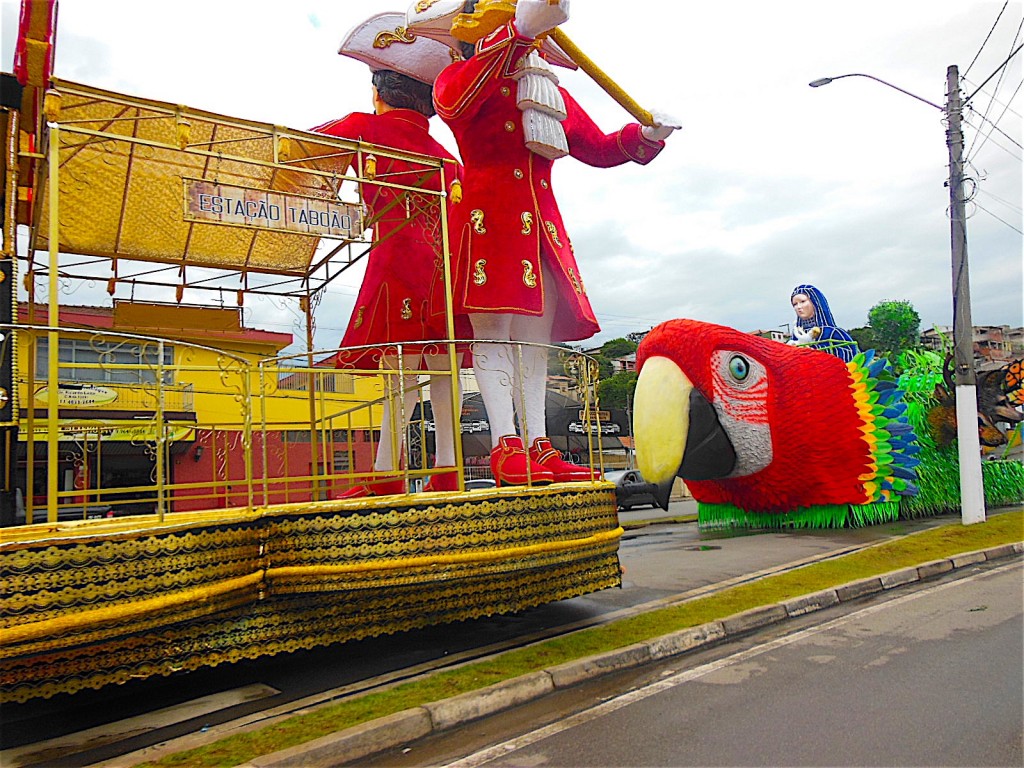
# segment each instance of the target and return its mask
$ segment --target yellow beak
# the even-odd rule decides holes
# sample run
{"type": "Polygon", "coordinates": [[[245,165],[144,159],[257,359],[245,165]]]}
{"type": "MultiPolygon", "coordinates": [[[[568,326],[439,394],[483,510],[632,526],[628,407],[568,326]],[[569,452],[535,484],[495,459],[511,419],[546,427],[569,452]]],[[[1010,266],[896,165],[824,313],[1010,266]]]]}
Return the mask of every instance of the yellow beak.
{"type": "Polygon", "coordinates": [[[678,366],[668,358],[656,356],[645,361],[637,382],[634,399],[633,426],[637,465],[645,480],[661,486],[671,483],[683,461],[689,429],[690,399],[693,384],[678,366]]]}

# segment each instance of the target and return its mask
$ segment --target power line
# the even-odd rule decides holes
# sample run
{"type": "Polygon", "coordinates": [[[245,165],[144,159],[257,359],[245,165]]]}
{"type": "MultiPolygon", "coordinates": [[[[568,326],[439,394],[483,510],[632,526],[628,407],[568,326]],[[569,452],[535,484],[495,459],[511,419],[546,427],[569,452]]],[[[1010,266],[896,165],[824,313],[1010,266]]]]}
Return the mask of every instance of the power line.
{"type": "MultiPolygon", "coordinates": [[[[975,112],[982,120],[990,124],[991,128],[979,145],[975,148],[972,141],[972,146],[969,152],[968,159],[975,157],[985,145],[991,136],[993,131],[997,132],[1013,144],[1020,149],[1024,148],[1018,141],[999,128],[997,124],[1006,114],[1005,107],[995,122],[991,121],[986,117],[975,112]]],[[[1018,84],[1010,101],[1015,97],[1020,90],[1023,82],[1018,84]]],[[[978,128],[978,136],[982,133],[978,128]]]]}
{"type": "MultiPolygon", "coordinates": [[[[1000,106],[1004,107],[1006,111],[1018,118],[1022,117],[1021,113],[1018,112],[1010,107],[1008,103],[996,99],[993,95],[986,92],[985,94],[991,101],[1000,106]]],[[[968,80],[963,81],[973,87],[974,83],[968,80]]]]}
{"type": "MultiPolygon", "coordinates": [[[[1011,52],[1010,56],[997,71],[1001,73],[1000,74],[999,79],[993,91],[993,95],[985,109],[985,112],[982,119],[987,119],[988,114],[992,107],[995,100],[994,96],[998,92],[1001,85],[1006,71],[1005,66],[1013,56],[1015,54],[1011,52]]],[[[982,85],[978,87],[972,95],[968,99],[963,102],[962,107],[968,106],[971,98],[981,90],[985,83],[987,83],[995,73],[991,74],[982,85]]],[[[1024,29],[1024,19],[1022,19],[1021,23],[1018,27],[1013,39],[1013,43],[1017,43],[1016,42],[1020,35],[1022,27],[1024,29]]],[[[977,136],[973,139],[971,145],[967,150],[967,155],[970,156],[975,152],[975,144],[977,140],[977,136]]],[[[1020,47],[1016,48],[1019,52],[1020,47]]],[[[1012,102],[1012,98],[1008,101],[1012,102]]],[[[992,134],[989,132],[989,136],[992,134]]],[[[1005,108],[1004,113],[1005,115],[1005,108]]],[[[1019,91],[1019,85],[1018,88],[1019,91]]]]}
{"type": "Polygon", "coordinates": [[[1017,204],[992,193],[991,191],[979,187],[977,192],[991,198],[1018,213],[1018,214],[1022,212],[1021,207],[1017,204]]]}
{"type": "Polygon", "coordinates": [[[1006,0],[1002,8],[999,12],[992,26],[974,57],[962,75],[961,78],[965,77],[976,62],[981,54],[995,29],[1003,13],[1007,8],[1009,0],[1006,0]]]}
{"type": "Polygon", "coordinates": [[[972,204],[979,209],[983,211],[1007,226],[1019,234],[1024,235],[1024,232],[990,211],[980,204],[979,205],[975,199],[972,204]]]}
{"type": "Polygon", "coordinates": [[[991,74],[981,84],[974,92],[963,101],[961,106],[966,106],[974,97],[995,75],[1000,73],[1006,66],[1012,58],[1024,47],[1024,43],[1012,51],[1005,61],[991,74]]]}

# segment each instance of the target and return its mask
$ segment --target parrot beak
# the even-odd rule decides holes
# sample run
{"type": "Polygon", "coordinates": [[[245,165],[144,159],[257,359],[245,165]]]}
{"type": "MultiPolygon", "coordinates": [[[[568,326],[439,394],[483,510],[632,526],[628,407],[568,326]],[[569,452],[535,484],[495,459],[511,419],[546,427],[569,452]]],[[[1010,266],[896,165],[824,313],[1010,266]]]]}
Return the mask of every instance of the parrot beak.
{"type": "Polygon", "coordinates": [[[711,404],[673,361],[665,357],[655,356],[645,361],[637,383],[634,399],[634,436],[638,467],[645,478],[660,489],[655,499],[667,510],[667,496],[675,475],[688,480],[705,480],[724,477],[731,473],[736,464],[736,453],[711,404]]]}
{"type": "Polygon", "coordinates": [[[669,503],[671,491],[674,484],[673,480],[671,479],[657,485],[653,495],[656,502],[661,509],[667,512],[669,508],[669,503]]]}

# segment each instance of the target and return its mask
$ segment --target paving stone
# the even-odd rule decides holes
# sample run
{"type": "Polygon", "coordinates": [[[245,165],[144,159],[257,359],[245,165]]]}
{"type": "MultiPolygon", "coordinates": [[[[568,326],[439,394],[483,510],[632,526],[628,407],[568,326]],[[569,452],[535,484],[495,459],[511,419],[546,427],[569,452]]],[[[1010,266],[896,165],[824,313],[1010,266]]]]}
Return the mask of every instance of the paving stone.
{"type": "Polygon", "coordinates": [[[836,605],[840,600],[835,589],[827,589],[786,601],[783,605],[789,617],[795,617],[836,605]]]}
{"type": "Polygon", "coordinates": [[[785,620],[788,616],[786,609],[781,603],[768,606],[759,607],[725,618],[721,622],[727,634],[732,635],[737,634],[785,620]]]}
{"type": "Polygon", "coordinates": [[[1007,544],[991,548],[985,551],[986,557],[988,560],[992,560],[1011,556],[1016,553],[1013,544],[1007,544]]]}
{"type": "Polygon", "coordinates": [[[954,568],[961,568],[969,565],[986,561],[986,555],[984,551],[978,551],[974,552],[964,553],[951,557],[951,561],[954,568]]]}
{"type": "Polygon", "coordinates": [[[863,596],[883,591],[884,588],[879,577],[873,577],[856,581],[837,587],[836,592],[841,602],[853,600],[863,596]]]}
{"type": "Polygon", "coordinates": [[[591,678],[614,671],[638,666],[651,660],[650,650],[647,644],[635,644],[630,646],[566,663],[546,670],[550,674],[555,688],[567,687],[591,678]]]}
{"type": "Polygon", "coordinates": [[[677,631],[657,638],[647,643],[652,661],[666,658],[718,641],[727,635],[721,622],[714,621],[700,626],[677,631]]]}
{"type": "Polygon", "coordinates": [[[441,730],[485,716],[533,699],[553,691],[554,687],[551,676],[545,671],[538,671],[496,684],[482,689],[424,705],[429,712],[435,730],[441,730]]]}
{"type": "Polygon", "coordinates": [[[922,580],[953,570],[953,564],[949,559],[934,561],[920,565],[917,569],[919,576],[922,580]]]}
{"type": "Polygon", "coordinates": [[[880,580],[884,589],[890,589],[918,581],[919,579],[918,569],[913,566],[881,575],[880,580]]]}

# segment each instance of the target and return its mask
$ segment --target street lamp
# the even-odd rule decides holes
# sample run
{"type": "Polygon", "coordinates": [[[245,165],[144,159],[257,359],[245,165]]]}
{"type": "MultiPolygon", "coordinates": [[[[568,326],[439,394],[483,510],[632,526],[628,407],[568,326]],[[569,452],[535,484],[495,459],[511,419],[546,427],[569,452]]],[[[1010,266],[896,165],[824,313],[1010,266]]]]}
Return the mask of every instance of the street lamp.
{"type": "Polygon", "coordinates": [[[867,74],[855,73],[816,79],[808,84],[816,88],[846,77],[865,77],[898,91],[945,113],[947,125],[947,144],[949,152],[949,179],[952,267],[953,327],[953,346],[955,366],[957,430],[961,496],[962,523],[966,525],[984,521],[986,517],[980,455],[980,443],[977,428],[977,404],[976,381],[973,363],[973,328],[971,316],[966,233],[965,201],[963,187],[963,136],[961,128],[961,103],[957,65],[947,67],[947,91],[945,108],[879,78],[867,74]]]}

